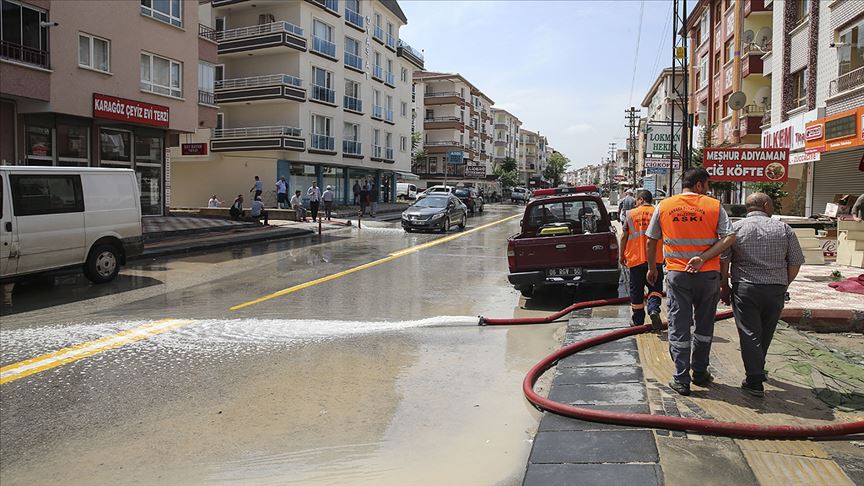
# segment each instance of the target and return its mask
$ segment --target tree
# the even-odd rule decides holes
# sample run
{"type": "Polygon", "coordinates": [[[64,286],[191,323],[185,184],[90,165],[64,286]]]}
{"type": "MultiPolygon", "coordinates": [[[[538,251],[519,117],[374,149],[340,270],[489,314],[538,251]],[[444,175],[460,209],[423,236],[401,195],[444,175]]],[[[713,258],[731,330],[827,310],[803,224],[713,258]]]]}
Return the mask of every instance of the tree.
{"type": "Polygon", "coordinates": [[[543,176],[546,180],[551,182],[553,186],[557,186],[561,184],[563,175],[570,161],[565,156],[559,152],[555,152],[548,158],[546,167],[543,171],[543,176]]]}
{"type": "Polygon", "coordinates": [[[762,192],[769,196],[772,200],[774,206],[775,212],[779,214],[782,209],[781,199],[788,196],[788,192],[784,190],[785,186],[785,183],[777,182],[758,182],[754,183],[747,183],[746,187],[755,192],[762,192]]]}
{"type": "Polygon", "coordinates": [[[418,132],[414,132],[411,137],[412,161],[412,171],[416,172],[416,168],[419,162],[424,162],[428,154],[422,147],[422,134],[418,132]]]}
{"type": "Polygon", "coordinates": [[[505,172],[512,172],[517,170],[517,162],[514,158],[510,157],[506,157],[498,166],[505,172]]]}
{"type": "Polygon", "coordinates": [[[494,167],[493,172],[498,178],[498,182],[501,184],[502,188],[513,187],[517,186],[519,182],[518,171],[518,166],[516,160],[511,157],[508,157],[494,167]]]}

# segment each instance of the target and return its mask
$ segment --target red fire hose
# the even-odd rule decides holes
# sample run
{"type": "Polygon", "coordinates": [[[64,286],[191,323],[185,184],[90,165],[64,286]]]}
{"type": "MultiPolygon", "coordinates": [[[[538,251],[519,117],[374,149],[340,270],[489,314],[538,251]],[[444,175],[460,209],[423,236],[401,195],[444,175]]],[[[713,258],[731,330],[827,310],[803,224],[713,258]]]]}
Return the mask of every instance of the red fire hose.
{"type": "MultiPolygon", "coordinates": [[[[835,424],[807,426],[794,426],[782,425],[776,426],[727,422],[704,419],[693,419],[637,413],[627,413],[598,410],[563,404],[538,395],[534,390],[534,386],[539,378],[549,369],[557,364],[561,359],[592,347],[626,337],[651,331],[650,324],[619,329],[572,344],[551,354],[532,367],[523,381],[523,394],[536,408],[564,416],[594,422],[695,432],[705,434],[753,438],[790,439],[802,439],[814,437],[831,437],[864,433],[864,421],[835,424]]],[[[518,319],[489,319],[481,317],[480,325],[531,324],[552,322],[577,309],[618,304],[629,302],[629,297],[579,303],[544,318],[518,319]]],[[[732,310],[716,313],[715,321],[732,318],[732,310]]]]}

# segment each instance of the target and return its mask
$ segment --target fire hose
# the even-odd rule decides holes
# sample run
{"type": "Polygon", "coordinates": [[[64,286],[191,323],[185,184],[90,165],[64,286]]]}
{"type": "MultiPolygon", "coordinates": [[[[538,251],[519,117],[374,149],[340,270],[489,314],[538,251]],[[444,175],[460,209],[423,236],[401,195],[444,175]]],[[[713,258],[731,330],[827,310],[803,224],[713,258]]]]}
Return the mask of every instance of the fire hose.
{"type": "MultiPolygon", "coordinates": [[[[636,413],[615,412],[585,408],[561,403],[541,396],[534,391],[534,386],[540,377],[562,359],[595,346],[630,336],[652,331],[651,325],[641,325],[614,330],[567,346],[549,355],[532,367],[524,378],[522,386],[525,397],[540,411],[548,411],[562,416],[594,422],[694,432],[703,434],[766,439],[803,439],[817,437],[834,437],[864,433],[864,421],[809,426],[765,425],[718,421],[709,419],[696,419],[636,413]]],[[[540,324],[553,322],[565,316],[574,310],[627,303],[631,300],[625,297],[576,303],[560,311],[545,317],[508,319],[493,319],[480,317],[480,325],[540,324]]],[[[733,316],[732,310],[716,313],[715,321],[727,319],[733,316]]]]}

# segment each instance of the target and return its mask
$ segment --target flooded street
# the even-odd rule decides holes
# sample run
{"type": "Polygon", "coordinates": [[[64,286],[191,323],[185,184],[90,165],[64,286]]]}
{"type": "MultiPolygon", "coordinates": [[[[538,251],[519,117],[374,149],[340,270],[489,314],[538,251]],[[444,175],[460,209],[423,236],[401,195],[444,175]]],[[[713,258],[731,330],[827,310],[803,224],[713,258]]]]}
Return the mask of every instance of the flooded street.
{"type": "Polygon", "coordinates": [[[67,484],[182,484],[213,482],[271,484],[520,484],[539,415],[522,397],[521,382],[528,368],[558,346],[559,325],[492,329],[478,326],[477,315],[508,316],[542,314],[566,301],[566,294],[532,301],[533,311],[520,308],[524,301],[506,282],[506,237],[517,229],[516,210],[500,206],[472,219],[465,235],[427,245],[442,235],[405,233],[393,223],[377,223],[316,238],[143,262],[127,267],[115,283],[91,287],[75,276],[57,277],[55,285],[31,284],[16,291],[15,307],[2,318],[1,481],[4,485],[47,482],[62,478],[67,484]]]}

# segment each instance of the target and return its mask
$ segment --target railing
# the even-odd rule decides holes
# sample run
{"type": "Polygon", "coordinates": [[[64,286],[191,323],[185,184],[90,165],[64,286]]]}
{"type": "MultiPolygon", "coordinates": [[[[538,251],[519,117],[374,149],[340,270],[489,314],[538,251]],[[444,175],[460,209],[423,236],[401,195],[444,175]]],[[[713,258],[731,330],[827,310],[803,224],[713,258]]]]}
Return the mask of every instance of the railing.
{"type": "Polygon", "coordinates": [[[394,118],[394,112],[391,110],[386,110],[386,115],[385,120],[389,122],[393,122],[394,118]]]}
{"type": "Polygon", "coordinates": [[[419,51],[413,48],[408,44],[401,40],[399,40],[397,45],[404,50],[408,52],[422,61],[424,58],[423,54],[419,51]]]}
{"type": "Polygon", "coordinates": [[[357,112],[362,112],[362,100],[358,98],[352,97],[344,94],[343,99],[343,107],[346,109],[357,112]]]}
{"type": "Polygon", "coordinates": [[[744,106],[743,110],[746,116],[759,116],[765,114],[765,107],[754,104],[744,106]]]}
{"type": "Polygon", "coordinates": [[[325,135],[313,134],[311,136],[311,148],[320,150],[335,151],[335,141],[334,137],[325,135]]]}
{"type": "Polygon", "coordinates": [[[388,33],[387,36],[386,45],[391,48],[395,50],[397,47],[397,38],[392,35],[388,33]]]}
{"type": "Polygon", "coordinates": [[[372,157],[375,158],[382,158],[382,147],[378,145],[373,145],[372,148],[372,157]]]}
{"type": "Polygon", "coordinates": [[[392,160],[394,159],[394,155],[393,148],[388,148],[385,149],[385,151],[384,156],[385,160],[392,160]]]}
{"type": "Polygon", "coordinates": [[[313,51],[332,57],[336,57],[336,44],[325,39],[320,38],[316,36],[313,36],[312,49],[313,51]]]}
{"type": "Polygon", "coordinates": [[[428,117],[424,118],[424,122],[461,122],[460,118],[456,116],[446,116],[444,117],[428,117]]]}
{"type": "Polygon", "coordinates": [[[326,88],[326,87],[313,84],[312,87],[312,99],[329,103],[335,103],[335,90],[326,88]]]}
{"type": "Polygon", "coordinates": [[[395,77],[394,73],[390,72],[389,71],[386,75],[386,81],[385,81],[388,85],[395,86],[395,77]]]}
{"type": "Polygon", "coordinates": [[[355,68],[361,70],[363,69],[363,61],[361,57],[355,54],[346,51],[344,54],[344,63],[347,65],[355,68]]]}
{"type": "Polygon", "coordinates": [[[346,8],[345,13],[345,18],[348,23],[355,25],[361,28],[364,28],[364,17],[358,13],[352,10],[346,8]]]}
{"type": "Polygon", "coordinates": [[[864,67],[862,67],[839,76],[836,80],[832,80],[829,85],[829,96],[831,96],[845,92],[859,87],[864,86],[864,67]]]}
{"type": "Polygon", "coordinates": [[[199,89],[198,92],[198,103],[206,104],[211,105],[215,105],[215,95],[214,93],[199,89]]]}
{"type": "Polygon", "coordinates": [[[290,85],[298,87],[302,87],[303,84],[301,79],[297,77],[285,74],[266,75],[220,80],[215,81],[215,89],[226,89],[247,88],[278,85],[290,85]]]}
{"type": "Polygon", "coordinates": [[[372,117],[379,118],[383,118],[383,107],[378,105],[373,105],[372,112],[372,117]]]}
{"type": "Polygon", "coordinates": [[[199,23],[199,29],[198,36],[215,42],[217,39],[217,31],[210,27],[199,23]]]}
{"type": "Polygon", "coordinates": [[[373,31],[373,38],[374,38],[382,42],[386,41],[385,40],[385,36],[383,28],[377,25],[375,25],[373,31]]]}
{"type": "Polygon", "coordinates": [[[300,137],[302,132],[301,128],[286,126],[263,126],[259,127],[227,128],[213,130],[213,138],[233,138],[250,137],[273,136],[283,136],[300,137]]]}
{"type": "Polygon", "coordinates": [[[766,109],[766,110],[762,118],[761,125],[770,125],[771,123],[771,113],[770,109],[766,109]]]}
{"type": "Polygon", "coordinates": [[[7,41],[0,40],[0,58],[12,60],[45,68],[49,68],[49,55],[48,51],[36,49],[7,41]]]}
{"type": "Polygon", "coordinates": [[[334,12],[338,12],[338,0],[325,0],[324,3],[325,4],[325,8],[334,12]]]}
{"type": "Polygon", "coordinates": [[[424,93],[425,98],[426,97],[449,97],[453,96],[457,97],[462,98],[461,94],[457,92],[428,92],[424,93]]]}
{"type": "Polygon", "coordinates": [[[373,68],[372,77],[376,79],[384,81],[383,80],[383,69],[382,67],[378,65],[374,65],[373,68]]]}
{"type": "Polygon", "coordinates": [[[301,37],[305,36],[302,28],[285,21],[278,21],[272,23],[243,27],[221,31],[217,31],[216,36],[216,41],[225,41],[257,36],[267,34],[281,32],[286,32],[301,37]]]}
{"type": "Polygon", "coordinates": [[[426,146],[461,146],[460,142],[454,141],[428,141],[423,143],[426,146]]]}
{"type": "Polygon", "coordinates": [[[343,140],[343,147],[342,151],[346,154],[359,155],[362,153],[362,143],[358,141],[348,140],[343,140]]]}

